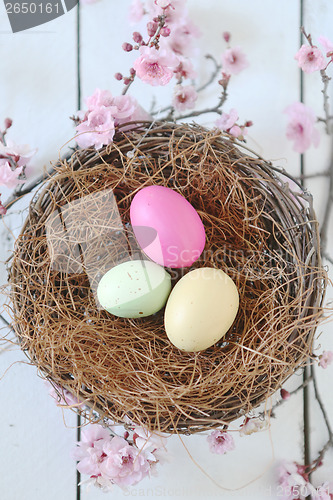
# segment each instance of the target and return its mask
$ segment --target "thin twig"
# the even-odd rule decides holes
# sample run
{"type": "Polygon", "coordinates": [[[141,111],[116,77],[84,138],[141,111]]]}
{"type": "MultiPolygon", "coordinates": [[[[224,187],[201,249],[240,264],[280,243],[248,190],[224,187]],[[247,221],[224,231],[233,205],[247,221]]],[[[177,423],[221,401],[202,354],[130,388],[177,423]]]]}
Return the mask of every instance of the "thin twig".
{"type": "Polygon", "coordinates": [[[303,180],[320,177],[326,177],[330,175],[330,171],[329,169],[324,171],[311,174],[301,175],[294,178],[297,180],[303,180]]]}
{"type": "Polygon", "coordinates": [[[324,119],[326,133],[329,135],[331,133],[330,118],[329,98],[328,91],[328,86],[331,79],[327,74],[325,69],[324,69],[320,71],[320,72],[323,84],[322,95],[323,93],[323,105],[325,116],[325,121],[324,119]]]}
{"type": "MultiPolygon", "coordinates": [[[[160,36],[161,29],[163,28],[165,24],[166,17],[164,14],[159,16],[159,24],[157,29],[153,37],[148,41],[147,46],[152,47],[158,45],[158,40],[160,36]]],[[[125,95],[134,81],[137,73],[133,73],[131,76],[129,83],[125,86],[122,92],[122,95],[125,95]]]]}
{"type": "Polygon", "coordinates": [[[203,110],[193,111],[187,114],[176,116],[175,121],[183,120],[183,119],[195,117],[199,116],[203,114],[212,113],[214,112],[220,114],[221,112],[221,108],[225,102],[228,96],[227,89],[227,85],[223,90],[221,96],[217,105],[213,107],[204,109],[203,110]]]}
{"type": "Polygon", "coordinates": [[[218,64],[216,60],[212,55],[208,54],[204,57],[209,60],[210,60],[214,63],[215,67],[211,75],[207,81],[196,89],[196,92],[199,93],[206,89],[208,86],[212,84],[220,71],[222,67],[222,65],[218,64]]]}
{"type": "MultiPolygon", "coordinates": [[[[292,391],[289,393],[291,397],[292,396],[296,394],[306,387],[312,380],[312,376],[309,376],[302,384],[292,391]]],[[[271,411],[271,416],[274,416],[274,411],[288,400],[289,398],[287,399],[282,399],[278,401],[272,406],[271,411]]],[[[259,416],[264,416],[264,412],[263,412],[259,414],[261,415],[259,416]]]]}
{"type": "Polygon", "coordinates": [[[136,74],[133,74],[131,77],[130,81],[124,88],[122,92],[122,95],[126,95],[127,92],[132,84],[133,84],[136,74]]]}
{"type": "Polygon", "coordinates": [[[333,433],[331,425],[329,421],[328,416],[321,397],[319,393],[318,388],[314,366],[312,364],[311,369],[311,373],[314,390],[315,397],[319,405],[328,432],[329,438],[328,440],[318,454],[317,458],[312,462],[310,467],[309,474],[315,471],[321,464],[325,454],[329,448],[333,446],[333,433]]]}
{"type": "Polygon", "coordinates": [[[332,137],[331,146],[331,152],[330,165],[328,170],[329,174],[329,190],[326,204],[324,214],[323,220],[320,233],[321,239],[321,247],[322,253],[325,253],[327,243],[328,229],[331,212],[333,199],[333,139],[332,137]]]}
{"type": "MultiPolygon", "coordinates": [[[[209,78],[205,83],[200,86],[196,88],[196,92],[199,93],[206,89],[207,87],[213,83],[222,67],[223,66],[219,65],[213,56],[209,54],[208,54],[204,57],[207,59],[212,60],[215,66],[214,70],[209,78]]],[[[169,113],[166,117],[167,118],[160,118],[165,120],[170,119],[171,111],[175,109],[170,105],[155,111],[153,109],[150,114],[153,116],[166,112],[170,112],[169,113]]],[[[191,116],[194,116],[192,112],[191,116]]],[[[203,111],[203,113],[206,112],[206,111],[203,111]]],[[[177,116],[176,121],[178,118],[177,116]]]]}

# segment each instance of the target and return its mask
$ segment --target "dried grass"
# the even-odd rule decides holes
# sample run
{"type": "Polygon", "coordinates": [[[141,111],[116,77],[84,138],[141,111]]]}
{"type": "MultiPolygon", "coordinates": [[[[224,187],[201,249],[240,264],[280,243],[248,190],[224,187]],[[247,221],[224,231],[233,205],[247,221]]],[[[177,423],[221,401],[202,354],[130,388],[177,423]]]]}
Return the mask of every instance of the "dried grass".
{"type": "MultiPolygon", "coordinates": [[[[326,284],[326,275],[320,260],[318,226],[309,195],[297,188],[298,194],[290,191],[286,177],[282,180],[273,166],[221,134],[195,126],[157,123],[152,127],[119,134],[114,144],[98,151],[92,150],[77,151],[67,160],[55,166],[56,171],[37,193],[31,204],[28,216],[17,242],[10,275],[14,325],[21,347],[46,378],[67,389],[103,416],[120,423],[126,416],[137,423],[156,430],[182,433],[199,431],[228,423],[265,401],[310,355],[315,330],[322,315],[322,302],[326,284]],[[205,226],[207,241],[204,254],[192,267],[213,266],[225,270],[235,282],[240,292],[240,308],[234,324],[222,341],[200,353],[185,353],[170,344],[163,328],[163,310],[149,318],[125,319],[114,316],[96,306],[94,288],[103,273],[124,257],[133,240],[129,230],[125,238],[112,231],[114,216],[103,201],[103,191],[113,189],[124,225],[129,222],[129,208],[133,194],[144,186],[154,184],[163,185],[179,191],[198,211],[205,226]],[[52,215],[66,211],[66,205],[94,193],[101,195],[98,204],[81,204],[71,214],[71,232],[64,221],[62,233],[49,226],[47,244],[46,227],[52,215]],[[110,216],[108,229],[104,222],[110,216]]],[[[170,270],[174,284],[188,269],[170,270]]]]}

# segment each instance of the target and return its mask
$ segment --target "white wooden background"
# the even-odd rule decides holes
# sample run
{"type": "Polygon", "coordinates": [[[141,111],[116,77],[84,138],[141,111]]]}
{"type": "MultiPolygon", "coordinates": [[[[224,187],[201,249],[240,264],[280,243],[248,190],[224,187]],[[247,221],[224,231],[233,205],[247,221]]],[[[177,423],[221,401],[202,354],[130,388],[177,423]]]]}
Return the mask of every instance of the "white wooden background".
{"type": "MultiPolygon", "coordinates": [[[[211,497],[259,499],[278,499],[273,467],[281,459],[303,461],[303,438],[302,393],[298,394],[277,410],[277,418],[271,422],[270,430],[244,438],[235,433],[236,450],[224,456],[213,455],[208,450],[205,435],[183,439],[194,460],[222,486],[233,491],[226,491],[217,487],[195,464],[177,436],[171,438],[168,445],[170,460],[160,468],[158,476],[143,482],[126,493],[115,487],[112,493],[104,494],[94,488],[77,490],[75,464],[69,455],[76,439],[76,417],[70,410],[62,412],[48,395],[43,382],[37,375],[35,368],[22,363],[26,358],[15,348],[7,350],[3,344],[0,359],[0,496],[1,500],[96,500],[104,498],[146,497],[207,499],[211,497]]],[[[254,124],[250,131],[249,144],[265,157],[274,160],[295,175],[299,175],[300,159],[285,138],[286,116],[281,112],[287,105],[300,98],[299,72],[294,57],[299,45],[300,4],[298,0],[187,0],[191,16],[203,31],[197,60],[209,51],[218,57],[225,47],[221,34],[225,30],[232,32],[234,44],[243,46],[251,66],[233,79],[226,109],[238,108],[241,120],[252,119],[254,124]]],[[[15,122],[9,134],[17,143],[26,142],[38,149],[32,174],[37,174],[53,160],[57,159],[60,148],[74,135],[70,117],[77,109],[77,8],[54,21],[26,32],[12,34],[3,4],[0,8],[0,121],[9,115],[15,122]]],[[[116,95],[122,86],[112,77],[116,71],[127,72],[132,55],[125,55],[121,48],[122,42],[130,40],[131,29],[128,25],[127,12],[131,1],[99,0],[96,4],[81,6],[81,80],[83,97],[91,94],[96,87],[108,88],[116,95]]],[[[333,40],[333,3],[329,0],[304,0],[304,24],[314,37],[324,35],[333,40]]],[[[312,459],[327,439],[327,433],[317,405],[311,393],[311,447],[312,459]]],[[[320,150],[313,149],[305,155],[306,174],[324,170],[328,165],[330,149],[328,139],[322,139],[320,150]]],[[[318,73],[305,76],[305,101],[313,106],[318,114],[322,114],[321,86],[318,73]]],[[[333,423],[332,369],[318,370],[319,387],[333,423]]],[[[322,219],[328,181],[320,179],[307,183],[314,196],[318,217],[322,219]]],[[[333,478],[333,453],[329,451],[323,466],[313,477],[315,486],[333,478]]],[[[0,225],[0,260],[4,261],[9,255],[13,243],[6,226],[0,225]]],[[[318,330],[322,334],[316,343],[319,353],[324,349],[333,349],[332,324],[318,330]]],[[[152,89],[138,83],[131,87],[144,106],[149,107],[152,89]]],[[[18,234],[24,213],[20,214],[23,203],[6,222],[14,236],[18,234]]],[[[300,374],[286,384],[287,389],[301,383],[300,374]]],[[[0,283],[6,282],[5,265],[0,263],[0,283]]],[[[203,61],[198,65],[203,80],[207,72],[203,61]]],[[[166,99],[169,91],[163,88],[158,94],[160,100],[166,99]]],[[[212,117],[206,116],[199,121],[204,124],[212,124],[212,117]]],[[[214,93],[211,89],[205,102],[214,102],[214,93]]],[[[237,429],[240,422],[235,422],[231,428],[237,429]]],[[[332,233],[328,249],[333,247],[332,233]]],[[[10,192],[3,190],[3,200],[10,192]]],[[[332,299],[333,293],[330,289],[327,297],[332,299]]]]}

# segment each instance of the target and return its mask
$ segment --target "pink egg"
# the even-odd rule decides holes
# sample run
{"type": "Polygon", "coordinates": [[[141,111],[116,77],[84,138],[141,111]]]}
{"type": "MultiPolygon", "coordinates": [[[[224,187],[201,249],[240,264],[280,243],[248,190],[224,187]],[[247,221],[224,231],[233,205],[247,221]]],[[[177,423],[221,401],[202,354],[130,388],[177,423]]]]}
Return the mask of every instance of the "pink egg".
{"type": "Polygon", "coordinates": [[[146,187],[137,192],[132,201],[130,209],[131,224],[138,243],[148,257],[155,262],[165,267],[178,268],[190,266],[200,257],[205,245],[205,232],[203,224],[196,210],[184,197],[172,189],[157,185],[146,187]]]}

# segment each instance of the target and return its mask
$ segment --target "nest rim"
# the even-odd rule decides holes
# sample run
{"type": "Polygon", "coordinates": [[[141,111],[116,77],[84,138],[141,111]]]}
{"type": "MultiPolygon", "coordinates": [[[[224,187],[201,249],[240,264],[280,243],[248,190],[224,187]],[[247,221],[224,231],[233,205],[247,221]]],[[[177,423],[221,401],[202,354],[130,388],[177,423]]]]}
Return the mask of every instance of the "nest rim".
{"type": "MultiPolygon", "coordinates": [[[[32,201],[16,247],[10,273],[11,295],[13,303],[13,317],[15,331],[22,348],[44,376],[53,384],[61,397],[64,389],[75,395],[79,401],[83,401],[91,410],[85,413],[91,421],[101,418],[107,418],[122,423],[125,416],[150,429],[164,432],[191,433],[227,425],[232,421],[248,412],[270,397],[295,370],[302,365],[311,354],[312,344],[316,328],[322,315],[322,308],[327,278],[321,262],[318,225],[309,193],[297,182],[283,170],[264,160],[244,145],[217,131],[209,131],[197,125],[161,123],[148,124],[143,122],[133,130],[118,133],[113,144],[98,150],[77,150],[66,160],[55,165],[55,173],[39,188],[32,201]],[[273,370],[268,369],[266,375],[257,375],[256,390],[233,401],[233,406],[230,411],[231,402],[225,398],[222,407],[218,408],[218,398],[215,393],[211,399],[211,409],[207,412],[207,397],[201,408],[199,399],[192,404],[187,401],[184,408],[175,396],[169,396],[169,411],[160,411],[156,397],[150,405],[149,398],[143,402],[148,409],[136,410],[137,401],[133,403],[133,394],[127,412],[120,400],[120,410],[110,408],[110,402],[101,395],[100,387],[94,387],[97,393],[93,395],[93,384],[86,384],[82,369],[79,376],[64,376],[64,372],[55,373],[55,352],[51,354],[47,363],[38,351],[38,344],[27,319],[22,313],[24,300],[22,293],[22,262],[28,260],[22,254],[22,249],[29,239],[26,235],[36,223],[40,230],[38,219],[53,205],[56,195],[50,186],[57,186],[57,178],[82,170],[91,170],[101,163],[104,168],[112,155],[118,155],[124,168],[123,175],[128,174],[128,165],[142,154],[143,156],[159,154],[162,145],[169,144],[169,155],[190,154],[196,153],[200,141],[211,148],[216,156],[222,145],[235,155],[230,168],[240,167],[238,173],[241,177],[250,172],[251,182],[267,189],[265,204],[276,209],[272,223],[275,231],[279,225],[274,217],[283,220],[285,233],[290,233],[289,238],[285,238],[292,247],[298,275],[291,280],[304,289],[305,281],[310,293],[302,292],[297,318],[300,330],[306,330],[298,338],[296,333],[289,333],[288,341],[294,351],[295,362],[285,365],[281,362],[279,375],[275,375],[274,384],[267,386],[267,381],[273,370]],[[299,192],[295,193],[281,179],[281,175],[295,183],[299,192]],[[302,236],[295,238],[299,229],[302,236]],[[133,152],[135,157],[130,158],[128,154],[133,152]],[[194,405],[195,411],[188,409],[194,405]],[[259,168],[261,176],[257,178],[259,168]],[[293,229],[298,225],[297,232],[293,229]],[[187,147],[183,150],[184,142],[187,147]]],[[[200,353],[187,354],[187,359],[196,365],[204,354],[200,353]]],[[[158,169],[152,172],[148,168],[148,176],[158,177],[158,169]]],[[[274,355],[270,361],[268,355],[267,363],[276,363],[274,355]]],[[[229,365],[229,369],[237,362],[233,358],[229,365]]],[[[135,185],[142,181],[141,171],[135,185]]],[[[150,338],[149,342],[152,347],[155,341],[150,338]]],[[[148,394],[152,388],[146,383],[148,394]]],[[[187,169],[182,162],[180,169],[187,169]]],[[[130,175],[136,175],[132,167],[130,175]]],[[[61,195],[67,197],[66,190],[61,195]]],[[[185,401],[189,398],[185,391],[185,401]]],[[[31,304],[26,309],[31,311],[31,304]]],[[[131,195],[136,193],[132,188],[131,195]]],[[[234,352],[236,348],[226,353],[234,352]]]]}

